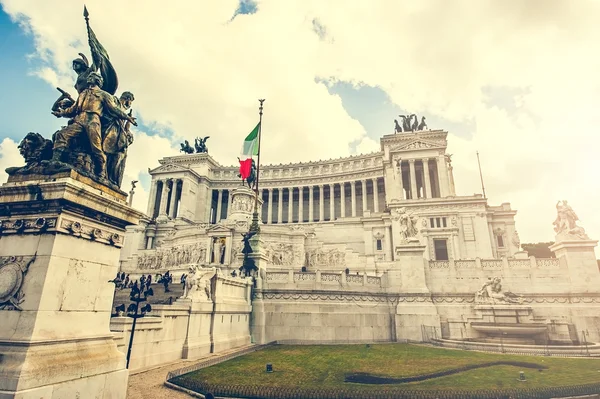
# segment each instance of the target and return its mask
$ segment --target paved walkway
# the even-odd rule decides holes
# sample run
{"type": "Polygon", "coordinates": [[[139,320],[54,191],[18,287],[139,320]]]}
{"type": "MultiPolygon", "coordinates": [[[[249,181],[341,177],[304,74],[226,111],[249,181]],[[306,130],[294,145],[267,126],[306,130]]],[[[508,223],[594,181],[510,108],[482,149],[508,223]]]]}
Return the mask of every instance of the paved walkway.
{"type": "Polygon", "coordinates": [[[179,391],[167,388],[164,384],[168,372],[195,364],[207,359],[221,356],[240,351],[254,345],[250,345],[232,349],[228,351],[210,354],[200,358],[189,361],[183,360],[175,362],[156,368],[145,371],[135,371],[130,373],[127,394],[127,399],[162,399],[166,398],[173,399],[188,399],[192,398],[191,396],[179,391]]]}

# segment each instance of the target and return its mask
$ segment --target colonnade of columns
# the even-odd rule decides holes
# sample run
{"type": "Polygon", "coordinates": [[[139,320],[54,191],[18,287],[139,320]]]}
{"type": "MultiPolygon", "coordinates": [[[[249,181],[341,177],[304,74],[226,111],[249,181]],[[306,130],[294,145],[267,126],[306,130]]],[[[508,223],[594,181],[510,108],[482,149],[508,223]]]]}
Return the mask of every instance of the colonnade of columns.
{"type": "Polygon", "coordinates": [[[160,179],[152,182],[148,212],[153,218],[160,217],[166,217],[173,219],[178,216],[183,189],[185,183],[185,179],[160,179]]]}
{"type": "Polygon", "coordinates": [[[450,188],[449,183],[451,176],[449,177],[445,155],[441,155],[433,158],[428,158],[401,160],[397,161],[395,171],[403,197],[400,199],[436,198],[443,197],[454,194],[450,188]]]}

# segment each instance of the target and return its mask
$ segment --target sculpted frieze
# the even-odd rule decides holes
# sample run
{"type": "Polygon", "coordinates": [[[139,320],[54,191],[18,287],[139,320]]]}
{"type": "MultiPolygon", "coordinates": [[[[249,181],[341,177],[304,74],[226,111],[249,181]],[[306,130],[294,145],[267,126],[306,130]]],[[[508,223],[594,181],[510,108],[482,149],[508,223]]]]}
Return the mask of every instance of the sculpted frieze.
{"type": "Polygon", "coordinates": [[[301,246],[288,243],[266,243],[264,249],[269,263],[275,266],[302,266],[304,263],[304,254],[301,246]]]}
{"type": "Polygon", "coordinates": [[[331,249],[327,250],[322,248],[318,248],[306,252],[306,262],[309,267],[328,266],[341,266],[345,265],[345,252],[341,251],[337,249],[331,249]]]}
{"type": "Polygon", "coordinates": [[[142,270],[153,269],[166,269],[182,265],[194,263],[204,263],[206,259],[206,242],[199,242],[194,244],[176,246],[168,248],[162,248],[150,253],[144,253],[139,256],[137,262],[137,267],[142,270]]]}

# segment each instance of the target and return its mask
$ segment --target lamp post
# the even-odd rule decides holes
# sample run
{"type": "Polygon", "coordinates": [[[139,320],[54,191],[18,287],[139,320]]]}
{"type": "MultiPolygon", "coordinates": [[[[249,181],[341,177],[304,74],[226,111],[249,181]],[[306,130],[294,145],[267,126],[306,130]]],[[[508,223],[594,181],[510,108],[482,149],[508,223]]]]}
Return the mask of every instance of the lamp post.
{"type": "MultiPolygon", "coordinates": [[[[130,299],[132,302],[127,308],[127,317],[133,318],[131,333],[126,357],[127,361],[126,368],[129,368],[129,366],[133,342],[137,319],[145,317],[146,313],[150,312],[151,308],[150,304],[146,304],[140,308],[140,303],[146,302],[148,296],[153,296],[153,289],[149,288],[148,290],[142,291],[135,283],[131,290],[130,299]]],[[[125,305],[123,304],[116,308],[117,312],[121,311],[125,311],[125,305]]]]}

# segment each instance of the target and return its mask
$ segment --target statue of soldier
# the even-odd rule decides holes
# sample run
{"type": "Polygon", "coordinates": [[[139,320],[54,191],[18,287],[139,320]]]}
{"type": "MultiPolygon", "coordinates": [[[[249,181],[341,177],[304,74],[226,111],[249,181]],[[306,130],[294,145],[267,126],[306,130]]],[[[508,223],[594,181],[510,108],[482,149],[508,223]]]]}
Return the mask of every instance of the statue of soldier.
{"type": "MultiPolygon", "coordinates": [[[[107,176],[109,181],[120,187],[122,182],[127,154],[128,147],[133,141],[133,136],[130,131],[131,121],[115,118],[111,115],[105,115],[102,121],[103,150],[107,157],[107,176]]],[[[121,94],[120,98],[113,97],[115,102],[125,113],[128,109],[131,117],[131,105],[135,98],[131,92],[126,91],[121,94]]]]}
{"type": "Polygon", "coordinates": [[[72,139],[84,133],[87,137],[90,145],[92,157],[94,161],[94,171],[96,176],[101,179],[106,179],[106,155],[102,148],[102,141],[100,117],[111,114],[116,119],[124,119],[137,126],[135,118],[127,114],[116,104],[112,95],[100,89],[103,83],[102,77],[97,72],[91,72],[87,79],[88,87],[81,92],[76,102],[66,109],[59,108],[51,113],[58,117],[73,117],[73,122],[56,133],[53,149],[53,156],[52,161],[62,162],[64,154],[69,148],[72,139]]]}

